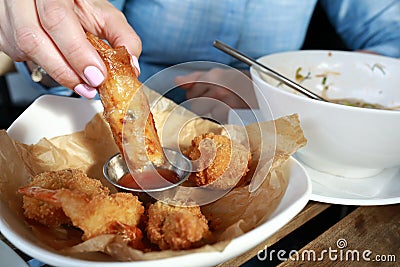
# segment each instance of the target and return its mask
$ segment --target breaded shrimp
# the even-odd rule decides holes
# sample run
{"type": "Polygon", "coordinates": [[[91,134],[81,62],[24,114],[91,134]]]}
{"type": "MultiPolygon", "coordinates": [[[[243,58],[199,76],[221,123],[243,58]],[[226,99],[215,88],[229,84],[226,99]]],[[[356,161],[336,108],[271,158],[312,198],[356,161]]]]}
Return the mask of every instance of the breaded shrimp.
{"type": "Polygon", "coordinates": [[[143,170],[144,167],[152,163],[158,166],[163,164],[166,160],[155,126],[153,116],[150,109],[147,97],[144,93],[142,85],[137,79],[133,68],[130,62],[131,58],[125,47],[120,47],[112,48],[93,34],[87,33],[87,38],[97,51],[105,64],[107,68],[108,74],[106,80],[98,88],[99,95],[104,108],[104,117],[109,124],[116,142],[122,155],[126,155],[135,170],[143,170]],[[129,149],[124,150],[124,144],[129,144],[129,149]]]}
{"type": "MultiPolygon", "coordinates": [[[[55,190],[64,188],[79,192],[89,197],[97,195],[109,195],[109,189],[101,184],[100,180],[89,178],[82,170],[76,169],[64,169],[66,170],[44,172],[35,176],[27,186],[33,187],[37,186],[42,188],[55,190]]],[[[57,226],[63,224],[68,224],[71,222],[69,217],[67,217],[61,208],[50,203],[24,195],[23,198],[23,208],[25,217],[35,220],[47,226],[57,226]]]]}
{"type": "Polygon", "coordinates": [[[172,206],[159,201],[149,206],[148,211],[148,222],[146,228],[147,236],[152,243],[158,245],[160,249],[164,250],[169,249],[173,250],[188,249],[192,247],[194,243],[206,237],[210,234],[207,220],[203,214],[202,214],[199,206],[186,207],[172,206]]]}
{"type": "Polygon", "coordinates": [[[118,233],[120,232],[126,236],[137,237],[141,238],[141,234],[140,230],[136,228],[144,212],[144,208],[138,198],[129,193],[118,193],[110,195],[100,194],[89,196],[81,192],[68,189],[61,189],[53,190],[32,186],[19,188],[19,192],[25,195],[54,205],[61,208],[65,214],[71,221],[74,226],[82,229],[84,233],[82,239],[86,240],[102,234],[118,233]]]}
{"type": "Polygon", "coordinates": [[[207,185],[213,188],[225,190],[230,189],[242,183],[241,179],[245,176],[249,169],[248,167],[251,156],[250,151],[244,146],[231,140],[231,139],[223,135],[217,135],[213,133],[208,133],[195,137],[192,141],[192,145],[184,152],[190,159],[195,161],[196,168],[195,172],[196,173],[189,178],[199,186],[207,185]]]}

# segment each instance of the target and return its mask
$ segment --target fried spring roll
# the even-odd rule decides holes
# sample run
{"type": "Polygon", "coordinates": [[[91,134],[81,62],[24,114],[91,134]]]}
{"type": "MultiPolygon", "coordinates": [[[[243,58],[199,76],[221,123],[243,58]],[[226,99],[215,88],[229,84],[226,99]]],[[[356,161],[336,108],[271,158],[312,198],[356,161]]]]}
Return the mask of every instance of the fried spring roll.
{"type": "Polygon", "coordinates": [[[87,32],[87,37],[90,42],[95,48],[106,65],[108,74],[106,79],[98,88],[99,95],[104,108],[104,117],[110,126],[115,141],[122,155],[129,160],[131,165],[136,170],[142,170],[151,163],[158,166],[165,162],[165,157],[155,126],[153,116],[150,110],[148,99],[143,90],[142,84],[138,81],[133,68],[130,62],[130,56],[125,47],[117,47],[114,49],[96,36],[87,32]]]}

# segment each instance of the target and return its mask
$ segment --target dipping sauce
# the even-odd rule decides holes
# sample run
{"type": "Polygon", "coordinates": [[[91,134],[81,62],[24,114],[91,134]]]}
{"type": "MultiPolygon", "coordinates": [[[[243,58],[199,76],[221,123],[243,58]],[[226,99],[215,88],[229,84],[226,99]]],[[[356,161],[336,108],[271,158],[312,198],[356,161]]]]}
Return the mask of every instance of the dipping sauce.
{"type": "Polygon", "coordinates": [[[179,182],[178,174],[172,170],[160,168],[157,168],[156,171],[152,170],[147,170],[137,174],[134,179],[130,173],[126,174],[118,180],[118,184],[124,187],[135,189],[157,189],[165,187],[170,186],[179,182]]]}

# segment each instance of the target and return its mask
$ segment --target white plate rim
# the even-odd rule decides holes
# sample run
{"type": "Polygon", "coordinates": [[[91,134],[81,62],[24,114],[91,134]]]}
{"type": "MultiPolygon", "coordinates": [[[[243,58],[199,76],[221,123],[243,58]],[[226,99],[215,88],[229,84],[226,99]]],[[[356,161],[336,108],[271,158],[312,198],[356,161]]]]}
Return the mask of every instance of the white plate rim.
{"type": "MultiPolygon", "coordinates": [[[[400,197],[391,197],[369,198],[371,199],[352,197],[346,197],[345,193],[343,197],[333,197],[326,194],[319,194],[313,190],[310,197],[310,200],[324,203],[333,204],[343,205],[364,206],[370,206],[387,205],[396,204],[400,203],[400,197]]],[[[312,187],[315,182],[315,178],[313,178],[313,175],[308,172],[309,177],[310,176],[312,187]]],[[[391,179],[391,182],[395,182],[395,179],[391,179]]],[[[390,187],[390,184],[386,185],[390,187]]]]}

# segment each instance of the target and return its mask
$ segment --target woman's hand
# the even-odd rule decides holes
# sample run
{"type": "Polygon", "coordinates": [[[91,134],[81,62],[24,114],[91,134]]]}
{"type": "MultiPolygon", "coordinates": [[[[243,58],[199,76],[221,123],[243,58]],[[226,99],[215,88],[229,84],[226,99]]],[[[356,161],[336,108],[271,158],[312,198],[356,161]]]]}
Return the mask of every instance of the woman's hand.
{"type": "Polygon", "coordinates": [[[185,76],[179,76],[175,78],[175,83],[182,88],[186,90],[186,95],[190,102],[192,111],[201,116],[208,115],[217,120],[222,121],[226,120],[229,109],[233,108],[240,109],[257,108],[257,101],[255,96],[252,82],[247,73],[233,69],[227,69],[215,68],[208,71],[197,71],[185,76]]]}
{"type": "Polygon", "coordinates": [[[101,84],[107,74],[106,68],[95,50],[87,40],[85,32],[87,31],[107,40],[113,46],[120,46],[124,45],[133,56],[133,62],[139,71],[137,59],[141,51],[141,40],[130,26],[122,13],[106,0],[13,0],[0,0],[0,50],[7,54],[15,61],[33,61],[40,66],[55,80],[60,84],[68,88],[73,89],[79,94],[88,98],[93,98],[96,93],[95,87],[101,84]]]}

